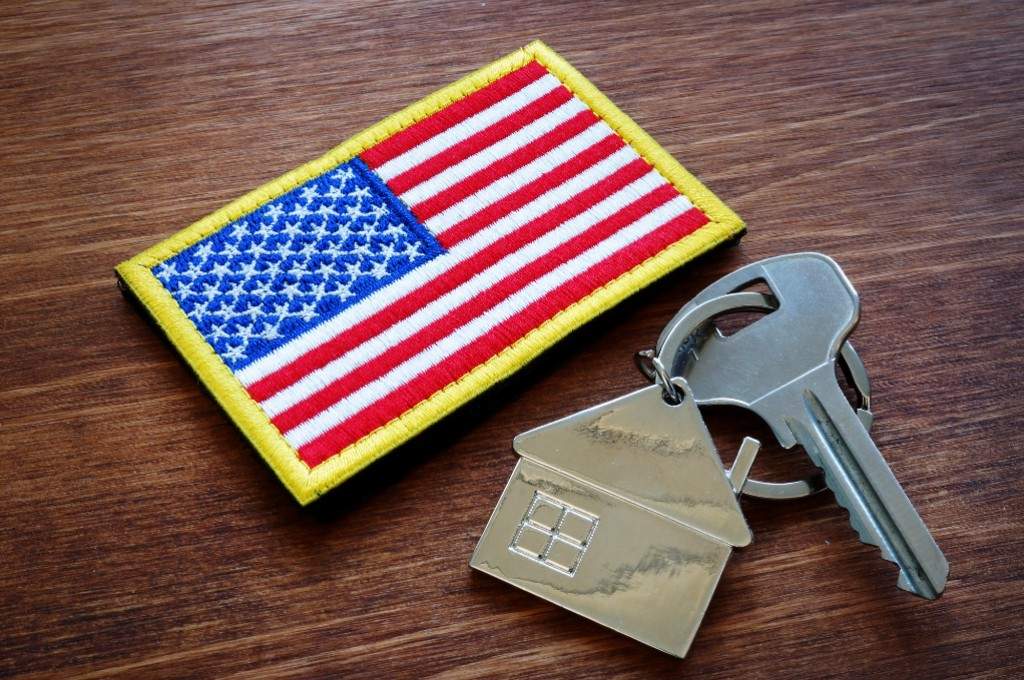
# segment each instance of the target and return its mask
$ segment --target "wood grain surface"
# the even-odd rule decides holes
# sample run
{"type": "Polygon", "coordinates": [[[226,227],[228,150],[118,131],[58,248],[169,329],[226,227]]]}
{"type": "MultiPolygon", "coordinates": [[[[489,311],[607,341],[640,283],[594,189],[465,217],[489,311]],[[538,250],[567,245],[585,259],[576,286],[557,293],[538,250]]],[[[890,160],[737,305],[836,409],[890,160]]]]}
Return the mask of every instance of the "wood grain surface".
{"type": "MultiPolygon", "coordinates": [[[[1024,173],[1024,7],[1019,3],[791,3],[778,0],[691,5],[663,2],[510,4],[492,1],[467,3],[223,3],[9,2],[0,13],[0,674],[29,677],[774,677],[1018,677],[1024,672],[1023,495],[1024,173]],[[509,381],[306,510],[298,508],[166,343],[114,286],[113,265],[412,101],[536,37],[560,51],[747,220],[750,232],[739,246],[709,254],[590,324],[509,381]],[[643,385],[630,354],[651,344],[676,309],[713,279],[755,258],[814,249],[838,258],[862,295],[863,320],[854,337],[874,381],[877,441],[949,559],[952,574],[944,598],[930,604],[896,589],[896,569],[858,541],[829,494],[788,504],[743,501],[756,543],[734,555],[688,659],[677,661],[471,570],[467,560],[513,465],[513,434],[643,385]]],[[[744,433],[771,437],[749,414],[724,410],[707,416],[726,459],[744,433]]],[[[756,471],[783,476],[807,466],[798,452],[765,453],[756,471]]]]}

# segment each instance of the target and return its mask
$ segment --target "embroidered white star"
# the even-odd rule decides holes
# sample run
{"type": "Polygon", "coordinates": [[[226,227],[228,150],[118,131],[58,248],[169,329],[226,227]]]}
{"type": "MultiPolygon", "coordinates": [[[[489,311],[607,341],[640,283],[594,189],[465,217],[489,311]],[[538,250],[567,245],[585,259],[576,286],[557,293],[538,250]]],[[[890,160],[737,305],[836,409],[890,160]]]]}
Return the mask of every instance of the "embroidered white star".
{"type": "Polygon", "coordinates": [[[421,247],[419,243],[413,242],[407,242],[402,252],[403,255],[411,261],[421,257],[420,249],[421,247]]]}
{"type": "Polygon", "coordinates": [[[254,322],[263,314],[262,303],[255,302],[257,303],[250,302],[245,310],[242,314],[249,316],[254,322]]]}
{"type": "Polygon", "coordinates": [[[274,235],[276,233],[272,225],[265,223],[261,223],[254,233],[264,239],[274,235]]]}
{"type": "Polygon", "coordinates": [[[274,252],[267,249],[263,244],[259,243],[253,243],[250,248],[250,254],[258,259],[272,252],[274,252]]]}
{"type": "Polygon", "coordinates": [[[231,267],[226,263],[215,262],[209,273],[218,277],[224,277],[233,273],[231,267]]]}
{"type": "Polygon", "coordinates": [[[246,341],[253,337],[254,333],[253,328],[253,324],[236,323],[235,334],[239,337],[246,341]]]}
{"type": "MultiPolygon", "coordinates": [[[[238,273],[248,278],[256,276],[259,272],[257,261],[249,261],[241,264],[238,269],[238,273]]],[[[230,269],[228,269],[226,273],[230,273],[230,269]]]]}
{"type": "Polygon", "coordinates": [[[289,299],[302,296],[303,292],[300,287],[299,282],[294,282],[285,283],[281,289],[281,293],[289,298],[289,299]]]}
{"type": "Polygon", "coordinates": [[[355,178],[354,172],[349,166],[344,166],[332,172],[330,178],[340,180],[343,185],[355,178]]]}
{"type": "Polygon", "coordinates": [[[266,209],[265,216],[271,220],[271,224],[275,224],[284,214],[284,208],[278,203],[273,203],[266,209]]]}
{"type": "Polygon", "coordinates": [[[385,278],[388,274],[387,260],[382,261],[377,261],[373,262],[371,269],[369,273],[371,275],[378,279],[385,278]]]}
{"type": "Polygon", "coordinates": [[[326,236],[330,233],[330,226],[327,219],[323,219],[318,223],[311,224],[311,233],[318,238],[322,238],[326,236]]]}
{"type": "Polygon", "coordinates": [[[261,280],[251,289],[250,294],[262,297],[266,297],[274,294],[274,289],[273,284],[269,281],[261,280]]]}
{"type": "Polygon", "coordinates": [[[358,260],[351,261],[344,263],[346,273],[350,278],[350,280],[354,282],[357,278],[363,274],[361,266],[362,260],[356,259],[358,260]]]}
{"type": "Polygon", "coordinates": [[[311,295],[316,299],[320,299],[326,296],[327,292],[327,284],[321,281],[314,284],[309,287],[308,294],[311,295]]]}
{"type": "Polygon", "coordinates": [[[296,259],[291,265],[288,271],[289,275],[295,278],[300,278],[307,273],[307,271],[304,265],[304,260],[296,259]]]}
{"type": "Polygon", "coordinates": [[[302,233],[302,230],[299,222],[286,221],[284,228],[279,232],[290,239],[302,233]]]}
{"type": "Polygon", "coordinates": [[[216,322],[211,325],[211,331],[213,339],[217,340],[220,339],[226,339],[231,337],[231,334],[230,334],[224,330],[225,323],[216,323],[216,322]]]}
{"type": "Polygon", "coordinates": [[[208,312],[208,308],[210,305],[210,301],[206,300],[201,300],[193,304],[193,313],[201,317],[206,315],[208,312]]]}
{"type": "Polygon", "coordinates": [[[318,315],[315,303],[304,303],[301,310],[296,314],[305,321],[310,321],[318,315]]]}
{"type": "Polygon", "coordinates": [[[348,284],[343,283],[339,281],[333,281],[336,285],[334,289],[331,292],[343,301],[355,295],[348,284]]]}
{"type": "Polygon", "coordinates": [[[228,296],[236,300],[241,296],[246,295],[245,284],[245,280],[232,282],[229,286],[229,289],[224,293],[228,296]]]}
{"type": "Polygon", "coordinates": [[[326,278],[337,275],[336,265],[332,262],[321,262],[316,271],[317,274],[326,278]]]}
{"type": "Polygon", "coordinates": [[[347,222],[338,224],[338,229],[336,235],[342,243],[355,233],[347,222]]]}
{"type": "Polygon", "coordinates": [[[281,262],[276,260],[268,260],[266,263],[263,273],[273,279],[280,275],[281,269],[281,262]]]}
{"type": "Polygon", "coordinates": [[[381,235],[396,239],[404,237],[407,231],[401,226],[392,222],[389,222],[386,228],[379,232],[381,235]]]}
{"type": "Polygon", "coordinates": [[[200,260],[204,261],[209,258],[213,251],[213,243],[210,242],[206,242],[199,245],[196,249],[196,255],[200,260]]]}
{"type": "Polygon", "coordinates": [[[154,275],[163,280],[169,280],[174,276],[178,274],[177,267],[175,263],[168,261],[166,261],[157,266],[154,270],[154,275]]]}
{"type": "Polygon", "coordinates": [[[380,236],[381,232],[379,228],[379,223],[376,219],[375,221],[365,224],[361,233],[361,236],[368,239],[380,236]]]}
{"type": "Polygon", "coordinates": [[[203,289],[202,294],[206,297],[208,301],[212,301],[216,297],[221,294],[218,283],[203,283],[203,289]]]}

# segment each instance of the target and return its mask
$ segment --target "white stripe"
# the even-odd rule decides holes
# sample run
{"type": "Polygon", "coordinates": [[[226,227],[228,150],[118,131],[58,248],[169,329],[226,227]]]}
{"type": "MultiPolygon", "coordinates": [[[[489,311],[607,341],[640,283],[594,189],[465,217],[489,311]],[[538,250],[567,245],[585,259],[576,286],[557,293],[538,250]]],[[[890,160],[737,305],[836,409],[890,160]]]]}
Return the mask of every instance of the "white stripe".
{"type": "Polygon", "coordinates": [[[536,140],[587,108],[583,102],[574,97],[559,107],[512,134],[485,148],[401,194],[401,198],[409,205],[415,205],[439,193],[465,178],[536,140]]]}
{"type": "Polygon", "coordinates": [[[481,250],[506,237],[520,227],[573,197],[639,157],[631,147],[626,146],[557,187],[551,189],[521,208],[506,215],[455,246],[449,251],[420,266],[354,304],[337,315],[312,328],[237,372],[236,376],[244,385],[249,386],[331,339],[351,327],[363,322],[379,310],[388,306],[445,273],[460,262],[471,257],[481,250]]]}
{"type": "Polygon", "coordinates": [[[303,423],[285,433],[287,441],[297,448],[313,440],[334,426],[346,420],[385,395],[401,389],[410,380],[440,363],[529,305],[554,290],[579,273],[600,262],[687,210],[689,201],[680,196],[668,202],[586,251],[524,287],[500,304],[398,366],[377,380],[370,383],[303,423]]]}
{"type": "Polygon", "coordinates": [[[435,234],[440,234],[449,228],[508,195],[564,162],[576,156],[589,147],[610,136],[615,135],[614,131],[603,121],[599,121],[587,129],[548,152],[507,175],[503,176],[482,189],[425,221],[425,225],[435,234]]]}
{"type": "Polygon", "coordinates": [[[549,73],[544,76],[457,124],[442,131],[381,165],[374,170],[386,181],[436,155],[494,123],[514,113],[558,87],[562,86],[559,80],[549,73]]]}
{"type": "MultiPolygon", "coordinates": [[[[508,277],[537,259],[643,196],[663,185],[664,179],[653,169],[647,174],[516,251],[511,253],[494,264],[389,328],[383,333],[352,349],[261,403],[265,412],[272,417],[321,390],[333,382],[354,371],[369,361],[389,351],[416,333],[441,319],[448,313],[496,283],[508,277]]],[[[684,198],[686,210],[691,206],[684,198]]]]}

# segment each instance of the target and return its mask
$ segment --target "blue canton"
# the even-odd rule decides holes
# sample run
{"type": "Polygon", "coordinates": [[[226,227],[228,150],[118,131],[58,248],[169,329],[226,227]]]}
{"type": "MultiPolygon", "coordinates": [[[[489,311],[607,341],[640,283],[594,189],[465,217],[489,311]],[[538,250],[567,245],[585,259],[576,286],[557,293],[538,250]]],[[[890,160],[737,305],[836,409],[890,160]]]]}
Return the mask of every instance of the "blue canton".
{"type": "Polygon", "coordinates": [[[153,271],[215,350],[232,369],[241,368],[443,252],[442,247],[408,209],[360,159],[355,158],[249,213],[155,267],[153,271]]]}

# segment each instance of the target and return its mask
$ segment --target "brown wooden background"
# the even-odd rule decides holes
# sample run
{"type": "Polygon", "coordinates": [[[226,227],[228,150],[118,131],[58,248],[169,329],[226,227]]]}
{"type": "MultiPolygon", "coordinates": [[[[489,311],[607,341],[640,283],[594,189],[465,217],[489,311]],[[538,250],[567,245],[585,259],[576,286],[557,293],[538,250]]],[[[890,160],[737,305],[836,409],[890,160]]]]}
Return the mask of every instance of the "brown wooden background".
{"type": "MultiPolygon", "coordinates": [[[[121,677],[525,676],[1006,677],[1024,672],[1022,533],[1024,290],[1023,7],[1018,3],[817,3],[814,8],[773,0],[692,6],[662,2],[509,4],[491,1],[466,3],[121,3],[9,2],[0,11],[0,674],[121,677]],[[513,380],[355,479],[318,507],[300,511],[171,350],[115,288],[112,265],[436,88],[536,38],[546,39],[745,217],[751,230],[741,245],[706,257],[589,325],[513,380]],[[839,259],[863,296],[863,322],[854,337],[875,381],[878,442],[953,565],[946,596],[932,604],[897,591],[895,569],[855,539],[842,511],[826,496],[789,504],[744,501],[757,543],[735,555],[688,660],[673,660],[468,569],[469,556],[514,462],[509,440],[519,431],[640,386],[630,354],[651,344],[677,307],[714,278],[753,259],[798,250],[821,250],[839,259]]],[[[743,433],[768,434],[745,414],[725,412],[709,416],[726,458],[743,433]]],[[[758,464],[777,475],[800,464],[798,454],[774,453],[758,464]]]]}

